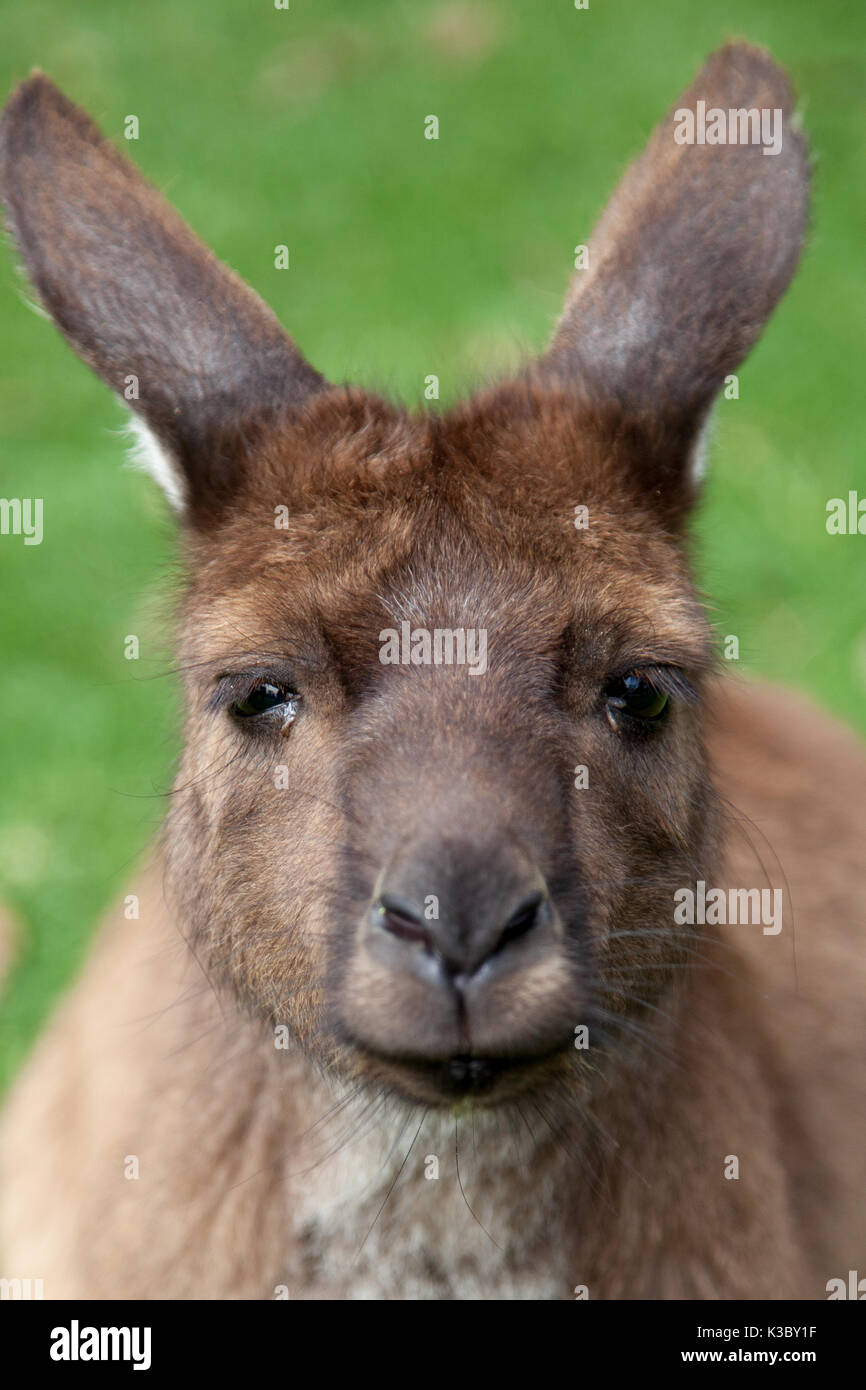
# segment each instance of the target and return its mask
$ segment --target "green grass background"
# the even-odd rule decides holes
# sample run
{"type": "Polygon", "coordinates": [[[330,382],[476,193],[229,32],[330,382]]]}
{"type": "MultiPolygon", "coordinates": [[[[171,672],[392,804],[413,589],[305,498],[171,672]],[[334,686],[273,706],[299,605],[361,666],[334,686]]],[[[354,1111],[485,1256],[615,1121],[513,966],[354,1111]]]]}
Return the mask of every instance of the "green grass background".
{"type": "MultiPolygon", "coordinates": [[[[824,527],[826,499],[866,485],[862,415],[866,305],[866,81],[866,9],[859,0],[734,0],[712,7],[686,0],[591,0],[588,12],[559,0],[295,0],[282,12],[269,0],[90,0],[76,8],[56,0],[2,0],[0,86],[4,94],[35,65],[44,69],[119,142],[213,247],[269,300],[311,360],[332,379],[352,379],[420,403],[426,374],[438,373],[445,401],[546,341],[568,280],[573,245],[584,240],[620,172],[710,50],[732,36],[767,45],[795,77],[816,161],[813,234],[801,274],[740,377],[740,400],[719,404],[706,504],[697,525],[700,582],[713,597],[719,631],[740,636],[742,666],[803,689],[866,732],[866,537],[828,537],[824,527]],[[121,137],[127,114],[139,116],[140,139],[126,145],[121,137]],[[290,245],[291,270],[274,270],[273,247],[290,245]],[[440,117],[440,141],[423,139],[424,117],[440,117]]],[[[0,1023],[0,1081],[10,1076],[59,990],[75,971],[101,910],[133,885],[136,864],[160,822],[175,753],[176,694],[161,616],[173,583],[173,527],[151,482],[122,466],[122,411],[46,323],[26,307],[12,256],[0,249],[0,495],[45,498],[45,540],[39,548],[1,537],[0,896],[24,933],[0,1023]],[[122,657],[127,632],[143,639],[137,664],[122,657]]]]}

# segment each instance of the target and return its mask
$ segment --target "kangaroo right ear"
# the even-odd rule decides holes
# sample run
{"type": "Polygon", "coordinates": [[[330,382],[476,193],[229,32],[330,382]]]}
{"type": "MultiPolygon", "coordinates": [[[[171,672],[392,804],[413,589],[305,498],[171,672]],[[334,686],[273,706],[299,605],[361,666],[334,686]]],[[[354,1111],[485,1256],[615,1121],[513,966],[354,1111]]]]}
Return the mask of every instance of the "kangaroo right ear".
{"type": "Polygon", "coordinates": [[[172,500],[203,518],[232,494],[243,464],[244,450],[257,428],[326,386],[323,378],[304,360],[265,304],[199,241],[171,206],[48,79],[37,72],[19,87],[8,101],[0,127],[0,194],[10,228],[40,300],[77,352],[140,416],[155,438],[155,468],[172,500]]]}
{"type": "Polygon", "coordinates": [[[552,345],[540,365],[541,378],[586,400],[615,403],[625,418],[655,437],[655,459],[649,463],[646,486],[687,504],[696,442],[713,398],[750,349],[792,277],[801,250],[807,214],[808,172],[805,139],[791,124],[792,96],[786,76],[763,51],[736,43],[714,53],[651,138],[645,152],[627,172],[589,242],[587,267],[576,272],[552,345]],[[713,114],[713,132],[698,127],[713,114]],[[772,146],[754,140],[772,132],[772,146]]]}

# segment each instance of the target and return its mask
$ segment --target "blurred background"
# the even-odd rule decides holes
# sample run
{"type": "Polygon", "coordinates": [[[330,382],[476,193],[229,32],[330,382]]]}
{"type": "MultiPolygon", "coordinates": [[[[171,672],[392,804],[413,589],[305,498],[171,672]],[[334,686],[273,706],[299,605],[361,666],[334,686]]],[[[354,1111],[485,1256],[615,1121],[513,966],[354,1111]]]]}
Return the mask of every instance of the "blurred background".
{"type": "MultiPolygon", "coordinates": [[[[545,344],[562,301],[576,244],[583,243],[622,170],[713,48],[733,36],[767,46],[794,77],[815,160],[813,231],[801,273],[740,376],[740,397],[718,405],[704,509],[694,528],[698,574],[720,636],[739,636],[740,668],[798,687],[866,734],[866,537],[827,535],[827,499],[866,492],[863,410],[866,229],[866,6],[854,0],[732,0],[706,7],[689,0],[591,0],[586,11],[565,0],[295,0],[283,11],[270,0],[91,0],[75,9],[59,0],[0,0],[0,95],[38,65],[96,118],[214,249],[269,301],[310,360],[333,381],[350,379],[421,405],[426,375],[439,375],[443,404],[545,344]],[[290,269],[273,268],[278,243],[290,247],[290,269]],[[424,139],[425,117],[440,121],[439,141],[424,139]],[[138,117],[139,139],[123,139],[130,115],[138,117]]],[[[20,932],[17,961],[0,1006],[0,1086],[12,1075],[47,1011],[78,965],[103,909],[133,887],[136,866],[162,819],[176,751],[177,698],[168,632],[177,576],[172,523],[153,483],[124,465],[123,409],[28,306],[11,253],[0,248],[0,496],[44,498],[44,541],[26,548],[21,537],[0,537],[0,899],[20,932]],[[124,659],[124,638],[140,638],[140,660],[124,659]]]]}

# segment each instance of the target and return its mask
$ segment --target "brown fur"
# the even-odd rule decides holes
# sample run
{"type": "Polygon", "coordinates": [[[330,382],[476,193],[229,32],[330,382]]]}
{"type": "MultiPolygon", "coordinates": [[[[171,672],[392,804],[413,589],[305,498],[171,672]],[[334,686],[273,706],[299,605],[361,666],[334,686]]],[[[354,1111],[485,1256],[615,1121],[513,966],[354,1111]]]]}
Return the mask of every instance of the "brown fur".
{"type": "MultiPolygon", "coordinates": [[[[4,1121],[0,1231],[6,1274],[44,1278],[48,1297],[268,1297],[285,1284],[292,1297],[567,1297],[580,1284],[595,1298],[823,1297],[827,1280],[863,1263],[863,891],[859,883],[866,759],[855,741],[792,697],[716,677],[710,632],[690,580],[680,525],[692,501],[694,444],[721,378],[740,362],[793,273],[804,229],[806,182],[804,142],[790,130],[778,159],[749,148],[674,148],[661,126],[599,226],[587,281],[577,280],[550,352],[516,382],[489,390],[447,416],[414,417],[354,388],[328,388],[278,333],[268,310],[214,262],[161,200],[43,77],[33,78],[11,99],[0,140],[1,189],[22,254],[45,303],[81,354],[116,387],[128,365],[142,377],[140,410],[183,476],[189,580],[179,638],[187,708],[186,744],[160,854],[141,890],[141,922],[112,922],[11,1097],[4,1121]],[[674,926],[673,892],[698,880],[727,887],[786,886],[784,930],[674,926]],[[489,668],[381,665],[380,632],[403,622],[489,631],[489,668]],[[619,717],[606,696],[616,676],[656,670],[672,694],[669,717],[653,727],[619,717]],[[384,884],[442,903],[424,955],[375,917],[384,884]],[[290,687],[300,699],[294,723],[240,722],[228,709],[260,679],[290,687]],[[544,899],[532,926],[502,948],[501,923],[531,884],[544,899]],[[453,1060],[496,1064],[485,1088],[454,1107],[453,1060]],[[137,272],[119,285],[115,258],[133,237],[137,272]],[[447,988],[426,962],[461,962],[447,988]],[[571,1046],[579,1023],[590,1027],[588,1052],[571,1046]],[[439,1159],[439,1181],[425,1181],[424,1156],[439,1159]],[[124,1180],[126,1155],[140,1159],[139,1180],[124,1180]],[[574,528],[575,505],[589,508],[589,529],[574,528]],[[274,528],[275,506],[289,507],[289,529],[274,528]],[[589,787],[574,789],[575,766],[590,768],[589,787]],[[739,1157],[740,1179],[724,1178],[728,1155],[739,1157]]],[[[785,80],[765,55],[737,46],[715,56],[680,103],[792,105],[785,80]]]]}

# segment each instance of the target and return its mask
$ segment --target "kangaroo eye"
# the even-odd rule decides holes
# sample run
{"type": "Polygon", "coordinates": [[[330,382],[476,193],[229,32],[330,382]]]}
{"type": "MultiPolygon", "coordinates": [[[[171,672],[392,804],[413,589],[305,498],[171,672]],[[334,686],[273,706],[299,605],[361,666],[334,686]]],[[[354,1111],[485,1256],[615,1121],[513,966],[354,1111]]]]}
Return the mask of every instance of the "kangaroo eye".
{"type": "Polygon", "coordinates": [[[262,680],[244,698],[233,703],[230,707],[232,714],[242,720],[272,713],[281,713],[283,725],[292,722],[296,716],[298,696],[281,685],[262,680]]]}
{"type": "Polygon", "coordinates": [[[647,677],[638,672],[631,672],[616,679],[609,684],[606,691],[606,699],[609,709],[620,711],[643,721],[656,721],[664,714],[669,702],[668,695],[657,689],[647,677]]]}

